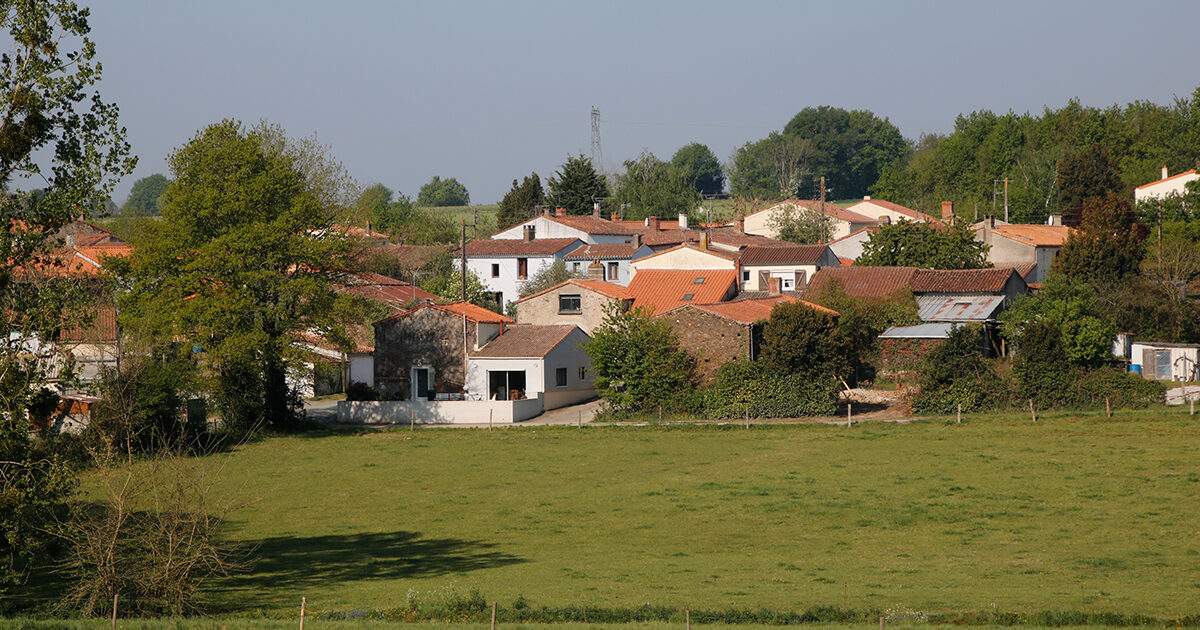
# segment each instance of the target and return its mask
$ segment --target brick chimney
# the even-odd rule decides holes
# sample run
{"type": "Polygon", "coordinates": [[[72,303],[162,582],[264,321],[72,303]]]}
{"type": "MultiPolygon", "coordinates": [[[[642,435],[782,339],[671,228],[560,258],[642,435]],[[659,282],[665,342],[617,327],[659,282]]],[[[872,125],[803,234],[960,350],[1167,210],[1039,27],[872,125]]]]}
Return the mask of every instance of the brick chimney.
{"type": "Polygon", "coordinates": [[[660,227],[660,222],[659,217],[653,215],[647,217],[644,222],[644,225],[649,228],[657,231],[660,227]]]}
{"type": "Polygon", "coordinates": [[[781,291],[780,287],[781,285],[781,279],[776,277],[771,277],[768,282],[768,294],[772,296],[780,295],[781,291]]]}
{"type": "Polygon", "coordinates": [[[604,265],[599,262],[598,257],[595,257],[588,267],[588,271],[587,275],[590,280],[594,280],[605,281],[605,270],[604,265]]]}
{"type": "Polygon", "coordinates": [[[953,206],[953,201],[943,201],[941,204],[941,217],[944,222],[948,223],[952,222],[954,217],[953,206]]]}
{"type": "Polygon", "coordinates": [[[371,221],[368,219],[366,222],[366,234],[368,237],[372,235],[372,230],[371,221]]]}
{"type": "Polygon", "coordinates": [[[523,239],[525,242],[529,242],[535,239],[536,235],[536,227],[533,225],[525,225],[523,231],[523,239]]]}
{"type": "Polygon", "coordinates": [[[561,217],[567,215],[567,212],[565,208],[556,208],[555,211],[555,216],[561,217]]]}
{"type": "Polygon", "coordinates": [[[745,215],[740,215],[737,221],[737,230],[740,232],[745,233],[745,215]]]}
{"type": "Polygon", "coordinates": [[[601,215],[600,212],[600,202],[594,202],[593,207],[593,216],[599,219],[601,215]]]}

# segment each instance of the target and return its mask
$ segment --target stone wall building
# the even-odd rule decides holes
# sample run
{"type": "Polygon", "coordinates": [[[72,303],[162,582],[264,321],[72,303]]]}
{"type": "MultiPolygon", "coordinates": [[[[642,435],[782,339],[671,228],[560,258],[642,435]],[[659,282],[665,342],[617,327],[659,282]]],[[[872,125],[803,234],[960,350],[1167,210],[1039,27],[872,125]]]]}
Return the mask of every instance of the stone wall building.
{"type": "Polygon", "coordinates": [[[627,309],[632,300],[625,287],[608,282],[600,281],[572,279],[544,291],[528,296],[517,301],[517,321],[522,324],[548,325],[553,324],[573,324],[590,335],[593,330],[601,325],[606,315],[606,309],[614,304],[623,309],[627,309]]]}

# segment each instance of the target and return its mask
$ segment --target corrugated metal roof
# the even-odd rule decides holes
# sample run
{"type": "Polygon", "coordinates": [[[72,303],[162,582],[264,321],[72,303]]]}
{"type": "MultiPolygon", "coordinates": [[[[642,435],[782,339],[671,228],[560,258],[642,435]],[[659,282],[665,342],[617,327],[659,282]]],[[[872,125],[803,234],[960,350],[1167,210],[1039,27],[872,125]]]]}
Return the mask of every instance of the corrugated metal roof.
{"type": "Polygon", "coordinates": [[[1003,306],[1005,296],[921,296],[917,298],[918,316],[922,321],[933,322],[984,321],[994,318],[998,310],[1003,306]]]}
{"type": "Polygon", "coordinates": [[[808,244],[804,245],[776,246],[769,247],[761,246],[749,246],[742,252],[741,261],[742,265],[799,264],[816,264],[828,248],[827,244],[808,244]]]}
{"type": "Polygon", "coordinates": [[[543,325],[519,324],[506,328],[503,333],[479,349],[469,352],[470,358],[543,358],[566,339],[574,331],[579,328],[573,324],[563,325],[543,325]]]}
{"type": "Polygon", "coordinates": [[[535,239],[528,241],[521,239],[485,239],[468,242],[466,246],[466,256],[541,256],[552,255],[583,243],[577,238],[553,238],[551,239],[535,239]]]}
{"type": "Polygon", "coordinates": [[[917,339],[946,339],[957,325],[953,323],[927,323],[913,326],[892,327],[880,334],[878,338],[917,339]]]}
{"type": "Polygon", "coordinates": [[[737,283],[737,271],[732,269],[722,270],[678,270],[649,269],[639,271],[634,277],[626,290],[634,300],[632,307],[647,307],[651,309],[651,314],[658,314],[689,303],[702,304],[710,304],[722,301],[737,283]]]}
{"type": "Polygon", "coordinates": [[[1011,268],[991,268],[987,269],[957,270],[919,269],[915,271],[910,285],[914,293],[950,293],[1003,292],[1009,280],[1016,272],[1011,268]]]}

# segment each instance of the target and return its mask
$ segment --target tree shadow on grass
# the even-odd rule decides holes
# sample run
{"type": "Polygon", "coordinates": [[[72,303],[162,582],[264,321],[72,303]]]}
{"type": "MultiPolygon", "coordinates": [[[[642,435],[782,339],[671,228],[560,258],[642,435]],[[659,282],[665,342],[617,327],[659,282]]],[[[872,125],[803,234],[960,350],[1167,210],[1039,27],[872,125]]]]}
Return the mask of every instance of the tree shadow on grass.
{"type": "MultiPolygon", "coordinates": [[[[268,599],[291,602],[302,588],[352,581],[433,577],[449,574],[456,574],[526,562],[523,558],[496,550],[493,543],[452,538],[426,538],[415,532],[401,532],[308,537],[276,537],[254,542],[248,554],[249,570],[222,580],[218,589],[240,591],[253,598],[255,606],[263,604],[263,591],[270,592],[268,599]]],[[[227,608],[242,608],[239,596],[226,592],[234,599],[225,602],[227,608]]]]}

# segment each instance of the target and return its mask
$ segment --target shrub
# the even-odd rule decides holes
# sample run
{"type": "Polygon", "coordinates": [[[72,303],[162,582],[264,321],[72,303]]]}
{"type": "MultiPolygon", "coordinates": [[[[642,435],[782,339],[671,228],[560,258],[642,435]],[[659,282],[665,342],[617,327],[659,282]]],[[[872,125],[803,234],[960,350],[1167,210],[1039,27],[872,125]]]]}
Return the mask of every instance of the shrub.
{"type": "Polygon", "coordinates": [[[813,377],[802,375],[782,375],[761,362],[739,361],[724,364],[719,370],[716,379],[705,392],[706,415],[712,418],[736,418],[793,417],[834,414],[837,410],[837,379],[831,375],[813,377]]]}
{"type": "Polygon", "coordinates": [[[1017,381],[1018,396],[1022,400],[1032,400],[1041,409],[1069,404],[1072,375],[1073,371],[1068,361],[1059,327],[1046,321],[1038,321],[1027,326],[1021,338],[1022,344],[1014,363],[1014,371],[1017,381]]]}
{"type": "Polygon", "coordinates": [[[622,312],[617,306],[607,310],[603,325],[594,331],[592,339],[584,349],[592,360],[597,393],[609,404],[615,413],[622,414],[653,409],[659,406],[669,409],[687,400],[685,393],[694,389],[695,377],[695,360],[679,348],[677,340],[669,325],[663,320],[651,319],[645,309],[622,312]]]}
{"type": "Polygon", "coordinates": [[[984,361],[980,349],[982,331],[978,325],[968,325],[955,328],[947,339],[926,356],[920,365],[920,393],[914,397],[912,403],[915,411],[930,413],[950,413],[956,411],[961,404],[962,411],[979,411],[996,406],[1000,393],[995,376],[984,361]]]}
{"type": "Polygon", "coordinates": [[[346,390],[346,401],[374,401],[379,399],[379,394],[375,389],[364,383],[355,381],[351,383],[346,390]]]}
{"type": "Polygon", "coordinates": [[[1107,396],[1112,407],[1141,408],[1163,403],[1167,385],[1159,381],[1151,380],[1113,368],[1100,368],[1081,375],[1074,381],[1072,401],[1079,406],[1099,406],[1107,396]]]}

